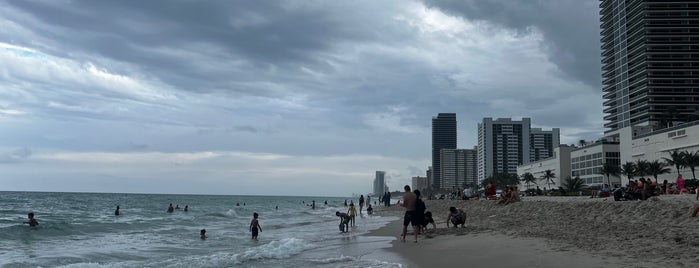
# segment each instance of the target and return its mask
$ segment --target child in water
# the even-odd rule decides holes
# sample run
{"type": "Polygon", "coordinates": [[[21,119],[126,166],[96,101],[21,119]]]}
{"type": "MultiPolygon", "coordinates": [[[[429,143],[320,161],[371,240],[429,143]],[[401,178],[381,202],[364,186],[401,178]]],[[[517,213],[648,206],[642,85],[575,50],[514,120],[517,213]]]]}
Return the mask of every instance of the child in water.
{"type": "Polygon", "coordinates": [[[257,240],[258,235],[259,234],[257,233],[262,231],[258,221],[258,213],[255,212],[253,215],[253,218],[250,224],[250,230],[252,233],[252,238],[253,240],[257,240]]]}
{"type": "Polygon", "coordinates": [[[204,229],[203,228],[200,232],[200,238],[201,240],[205,240],[207,238],[206,234],[206,230],[204,229]]]}
{"type": "Polygon", "coordinates": [[[28,213],[28,221],[23,223],[25,224],[29,224],[31,226],[29,227],[34,227],[40,224],[38,222],[35,218],[34,220],[34,213],[28,213]]]}
{"type": "Polygon", "coordinates": [[[353,203],[354,202],[350,202],[349,208],[347,214],[349,214],[351,221],[350,219],[350,224],[351,226],[355,226],[355,219],[357,212],[355,207],[353,203]]]}

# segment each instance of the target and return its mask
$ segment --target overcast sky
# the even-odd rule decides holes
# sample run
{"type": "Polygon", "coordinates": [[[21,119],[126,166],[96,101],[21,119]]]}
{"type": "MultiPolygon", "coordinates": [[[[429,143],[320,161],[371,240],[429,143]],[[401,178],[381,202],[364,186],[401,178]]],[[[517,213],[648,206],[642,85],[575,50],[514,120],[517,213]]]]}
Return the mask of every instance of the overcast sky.
{"type": "Polygon", "coordinates": [[[599,138],[603,132],[600,61],[598,0],[314,1],[12,1],[0,0],[0,190],[344,196],[371,191],[375,170],[387,170],[389,188],[398,189],[416,175],[424,175],[431,161],[431,118],[440,112],[457,112],[459,148],[472,148],[477,142],[477,124],[484,117],[531,117],[533,127],[560,128],[562,143],[599,138]]]}

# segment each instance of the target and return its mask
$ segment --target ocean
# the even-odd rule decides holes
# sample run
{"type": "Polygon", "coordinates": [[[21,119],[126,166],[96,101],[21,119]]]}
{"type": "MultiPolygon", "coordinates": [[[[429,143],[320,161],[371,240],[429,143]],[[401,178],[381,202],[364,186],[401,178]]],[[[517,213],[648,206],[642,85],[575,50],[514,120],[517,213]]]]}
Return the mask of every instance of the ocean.
{"type": "Polygon", "coordinates": [[[389,247],[394,237],[369,236],[367,232],[381,227],[396,219],[396,217],[363,214],[356,217],[356,226],[347,234],[340,233],[335,211],[347,211],[343,200],[351,198],[319,197],[191,195],[96,193],[0,192],[0,267],[305,267],[403,267],[394,255],[389,257],[383,249],[389,247]],[[251,240],[249,226],[254,211],[258,213],[262,230],[257,241],[251,240]],[[28,212],[33,212],[39,224],[36,228],[22,223],[26,221],[28,212]],[[181,207],[172,213],[165,212],[170,203],[181,207]],[[199,234],[201,229],[206,229],[207,239],[201,240],[199,234]],[[114,216],[116,205],[120,206],[120,216],[114,216]],[[311,209],[309,205],[315,199],[317,209],[311,209]],[[189,205],[189,212],[182,211],[185,205],[189,205]]]}

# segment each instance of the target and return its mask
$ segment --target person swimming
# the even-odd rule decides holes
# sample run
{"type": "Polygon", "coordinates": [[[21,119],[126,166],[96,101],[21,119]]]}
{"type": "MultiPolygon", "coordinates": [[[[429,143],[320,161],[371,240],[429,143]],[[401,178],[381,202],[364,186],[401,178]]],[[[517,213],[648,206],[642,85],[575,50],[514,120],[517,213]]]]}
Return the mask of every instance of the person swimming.
{"type": "Polygon", "coordinates": [[[34,213],[28,213],[28,221],[23,223],[25,224],[29,224],[30,227],[34,227],[40,224],[38,222],[34,217],[34,213]]]}

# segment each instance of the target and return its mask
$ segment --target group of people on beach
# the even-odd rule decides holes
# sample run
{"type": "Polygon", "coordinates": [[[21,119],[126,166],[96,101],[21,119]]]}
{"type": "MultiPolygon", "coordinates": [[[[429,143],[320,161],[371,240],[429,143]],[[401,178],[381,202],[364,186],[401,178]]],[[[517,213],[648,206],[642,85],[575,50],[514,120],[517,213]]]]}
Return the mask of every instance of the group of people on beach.
{"type": "MultiPolygon", "coordinates": [[[[339,230],[344,233],[349,232],[349,227],[355,227],[355,219],[358,214],[362,214],[365,201],[364,196],[360,195],[358,202],[359,206],[359,210],[358,212],[355,206],[353,200],[350,200],[349,206],[347,204],[347,200],[345,200],[345,204],[348,208],[347,212],[336,211],[335,215],[340,218],[339,230]]],[[[373,213],[373,208],[370,203],[370,196],[367,196],[366,202],[368,206],[367,206],[366,210],[367,214],[372,215],[373,213]]]]}

